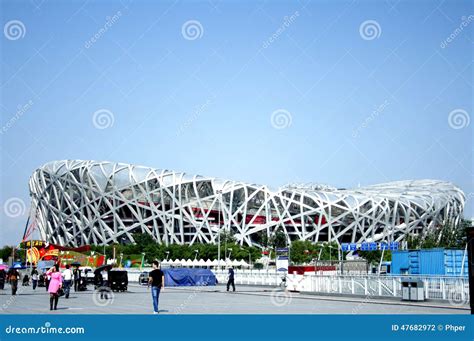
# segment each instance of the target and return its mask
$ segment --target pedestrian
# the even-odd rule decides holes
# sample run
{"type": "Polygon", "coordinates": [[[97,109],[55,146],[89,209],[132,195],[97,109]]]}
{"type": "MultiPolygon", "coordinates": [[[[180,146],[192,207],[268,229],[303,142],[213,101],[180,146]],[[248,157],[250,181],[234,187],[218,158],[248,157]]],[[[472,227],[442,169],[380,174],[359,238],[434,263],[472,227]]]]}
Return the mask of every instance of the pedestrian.
{"type": "Polygon", "coordinates": [[[31,270],[31,274],[33,290],[35,290],[37,286],[39,277],[39,274],[36,268],[37,267],[33,267],[32,272],[31,270]]]}
{"type": "Polygon", "coordinates": [[[44,278],[44,282],[46,291],[48,291],[50,280],[51,276],[50,278],[50,275],[47,274],[47,272],[43,275],[45,275],[44,278]]]}
{"type": "Polygon", "coordinates": [[[65,298],[68,299],[69,297],[71,284],[73,279],[73,273],[70,269],[70,265],[66,265],[66,269],[64,270],[62,275],[64,280],[63,286],[65,295],[65,298]]]}
{"type": "Polygon", "coordinates": [[[48,292],[50,293],[50,310],[53,310],[53,306],[54,306],[54,310],[57,310],[57,307],[59,299],[59,292],[62,286],[62,276],[60,272],[59,271],[59,265],[56,263],[53,267],[48,270],[46,274],[50,276],[50,280],[48,288],[48,292]]]}
{"type": "Polygon", "coordinates": [[[0,271],[0,290],[3,290],[4,288],[5,281],[6,275],[5,271],[2,268],[0,271]]]}
{"type": "Polygon", "coordinates": [[[164,276],[163,270],[159,269],[159,262],[154,260],[152,264],[153,270],[149,274],[148,286],[152,285],[151,286],[151,290],[153,303],[154,314],[159,314],[159,309],[158,307],[159,303],[159,297],[160,293],[164,288],[165,281],[164,276]]]}
{"type": "Polygon", "coordinates": [[[104,275],[105,273],[106,272],[102,271],[100,272],[96,272],[94,278],[94,282],[95,288],[100,294],[100,299],[108,299],[108,290],[109,292],[107,285],[108,285],[104,279],[104,275]]]}
{"type": "Polygon", "coordinates": [[[73,271],[74,281],[74,291],[76,292],[78,291],[78,287],[80,280],[80,272],[77,265],[73,271]]]}
{"type": "Polygon", "coordinates": [[[22,285],[25,286],[29,286],[29,278],[28,274],[25,274],[23,277],[22,285]]]}
{"type": "Polygon", "coordinates": [[[228,271],[228,279],[227,286],[227,290],[228,292],[231,284],[233,288],[234,293],[235,291],[234,273],[234,271],[232,267],[230,267],[228,271]]]}
{"type": "Polygon", "coordinates": [[[8,278],[10,285],[11,285],[12,295],[16,295],[16,294],[18,287],[18,282],[20,278],[20,274],[19,274],[18,270],[13,268],[10,271],[8,278]]]}

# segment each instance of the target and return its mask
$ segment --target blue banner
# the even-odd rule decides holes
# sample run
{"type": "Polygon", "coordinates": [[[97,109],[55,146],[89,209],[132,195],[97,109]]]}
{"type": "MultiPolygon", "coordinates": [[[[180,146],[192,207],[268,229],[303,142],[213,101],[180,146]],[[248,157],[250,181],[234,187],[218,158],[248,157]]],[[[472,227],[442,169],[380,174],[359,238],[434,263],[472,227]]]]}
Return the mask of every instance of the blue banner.
{"type": "Polygon", "coordinates": [[[399,242],[391,242],[390,245],[390,250],[398,250],[399,248],[399,242]]]}

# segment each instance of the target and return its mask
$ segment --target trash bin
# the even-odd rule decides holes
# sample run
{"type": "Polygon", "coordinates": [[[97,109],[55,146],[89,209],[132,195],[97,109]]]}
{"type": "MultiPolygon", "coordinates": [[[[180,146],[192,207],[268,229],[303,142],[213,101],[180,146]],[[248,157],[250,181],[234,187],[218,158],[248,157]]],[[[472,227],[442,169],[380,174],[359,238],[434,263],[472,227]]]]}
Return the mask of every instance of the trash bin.
{"type": "Polygon", "coordinates": [[[410,289],[409,282],[405,280],[402,280],[401,284],[402,286],[402,300],[410,301],[410,289]]]}
{"type": "Polygon", "coordinates": [[[413,301],[424,301],[424,283],[420,279],[416,279],[408,278],[407,279],[403,279],[401,283],[402,285],[402,300],[413,301]]]}

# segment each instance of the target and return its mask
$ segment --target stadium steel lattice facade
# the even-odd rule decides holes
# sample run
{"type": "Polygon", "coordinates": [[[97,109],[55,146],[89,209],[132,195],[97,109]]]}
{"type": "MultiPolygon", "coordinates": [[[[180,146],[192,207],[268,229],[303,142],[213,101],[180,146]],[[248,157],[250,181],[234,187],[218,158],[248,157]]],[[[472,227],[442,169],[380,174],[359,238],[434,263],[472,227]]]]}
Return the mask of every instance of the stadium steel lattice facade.
{"type": "Polygon", "coordinates": [[[258,245],[265,234],[268,238],[278,230],[283,231],[289,240],[309,240],[315,242],[335,241],[339,243],[373,241],[402,241],[409,233],[421,233],[445,223],[459,224],[465,201],[464,193],[451,183],[433,180],[400,181],[352,189],[338,189],[320,185],[287,185],[273,192],[266,186],[131,165],[119,163],[69,160],[48,163],[35,171],[30,180],[30,192],[32,200],[32,210],[40,234],[43,239],[56,244],[76,246],[87,244],[133,243],[132,233],[139,232],[150,234],[157,241],[163,243],[216,243],[219,230],[231,231],[240,245],[258,245]]]}

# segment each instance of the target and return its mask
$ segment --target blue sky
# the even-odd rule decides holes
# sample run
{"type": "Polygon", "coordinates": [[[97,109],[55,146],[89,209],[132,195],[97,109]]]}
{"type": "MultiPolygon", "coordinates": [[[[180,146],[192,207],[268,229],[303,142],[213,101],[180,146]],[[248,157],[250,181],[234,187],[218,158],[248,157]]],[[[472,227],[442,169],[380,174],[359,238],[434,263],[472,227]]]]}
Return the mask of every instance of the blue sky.
{"type": "Polygon", "coordinates": [[[468,198],[465,216],[474,217],[472,141],[473,45],[474,13],[471,1],[161,1],[3,1],[0,12],[3,34],[0,38],[1,76],[1,225],[0,244],[13,244],[20,240],[29,211],[28,180],[34,169],[48,161],[66,159],[89,159],[117,161],[278,186],[291,182],[318,182],[340,187],[366,185],[395,180],[432,178],[451,181],[463,189],[468,198]],[[20,209],[12,213],[7,206],[16,200],[20,209]]]}

